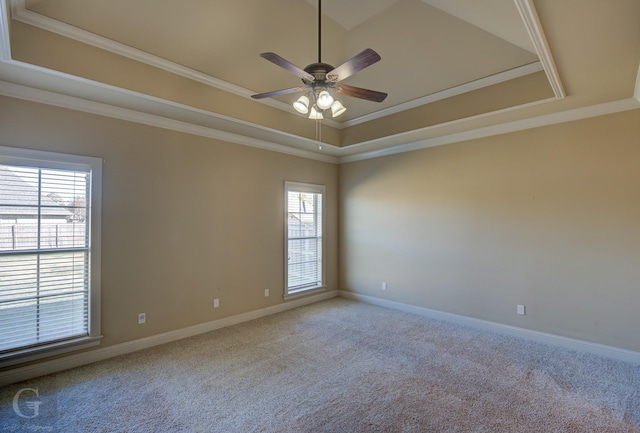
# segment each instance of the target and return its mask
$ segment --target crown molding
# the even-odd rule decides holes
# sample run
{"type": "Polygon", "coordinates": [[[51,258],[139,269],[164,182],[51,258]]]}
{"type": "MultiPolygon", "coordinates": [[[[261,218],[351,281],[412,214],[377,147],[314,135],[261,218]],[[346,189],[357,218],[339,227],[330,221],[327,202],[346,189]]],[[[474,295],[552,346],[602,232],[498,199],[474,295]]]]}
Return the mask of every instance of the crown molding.
{"type": "MultiPolygon", "coordinates": [[[[407,143],[369,152],[364,152],[339,158],[340,164],[382,157],[449,144],[530,129],[605,115],[636,109],[640,109],[640,100],[633,98],[626,99],[568,110],[489,126],[407,143]]],[[[547,101],[539,101],[542,103],[547,101]]]]}
{"type": "MultiPolygon", "coordinates": [[[[356,144],[342,148],[322,143],[322,150],[318,149],[318,142],[302,137],[170,101],[36,66],[12,60],[10,50],[8,4],[15,8],[25,0],[0,0],[0,95],[16,98],[187,133],[329,163],[346,163],[385,156],[447,144],[624,111],[640,108],[640,68],[637,76],[634,94],[632,98],[534,117],[427,138],[420,138],[437,133],[437,128],[457,124],[463,128],[466,122],[496,115],[559,99],[554,98],[483,114],[356,144]],[[372,146],[381,149],[371,151],[372,146]]],[[[536,63],[524,67],[532,71],[545,63],[536,63]]],[[[508,73],[525,73],[525,71],[512,71],[508,73]]],[[[527,0],[515,0],[527,4],[527,0]]]]}
{"type": "MultiPolygon", "coordinates": [[[[25,0],[8,0],[11,5],[11,15],[13,19],[21,22],[113,53],[201,83],[248,99],[256,92],[214,77],[204,73],[115,41],[34,12],[27,9],[25,0]]],[[[291,105],[274,99],[263,99],[255,102],[258,102],[292,114],[291,105]]],[[[336,129],[340,129],[340,123],[326,118],[323,123],[336,129]]]]}
{"type": "Polygon", "coordinates": [[[4,0],[0,0],[0,62],[11,60],[10,34],[9,29],[9,19],[7,6],[4,0]]]}
{"type": "Polygon", "coordinates": [[[11,7],[11,15],[12,19],[86,44],[135,60],[166,71],[243,97],[249,97],[252,93],[248,90],[182,65],[159,57],[107,38],[98,35],[31,11],[26,8],[25,0],[9,0],[11,7]]]}
{"type": "Polygon", "coordinates": [[[526,29],[533,43],[544,70],[556,97],[559,99],[566,97],[566,95],[548,44],[544,33],[536,10],[532,0],[514,0],[517,8],[524,23],[526,29]]]}
{"type": "MultiPolygon", "coordinates": [[[[25,0],[9,0],[13,19],[122,56],[242,97],[250,98],[255,92],[182,65],[151,54],[31,11],[26,8],[25,0]]],[[[340,130],[447,98],[476,90],[543,70],[548,72],[549,68],[542,62],[536,62],[467,83],[411,101],[400,104],[343,122],[338,122],[331,119],[322,120],[326,125],[340,130]]],[[[529,34],[543,42],[534,44],[541,59],[552,59],[534,7],[528,0],[515,0],[524,3],[521,13],[529,34]]],[[[291,105],[268,97],[257,102],[291,113],[291,105]]],[[[559,97],[556,88],[550,78],[554,93],[559,97]]],[[[556,73],[555,83],[560,83],[556,73]]],[[[554,66],[551,70],[556,71],[554,66]]]]}
{"type": "Polygon", "coordinates": [[[537,61],[532,63],[483,78],[438,92],[404,103],[347,121],[341,124],[342,129],[391,115],[462,94],[477,90],[524,76],[538,72],[543,70],[541,62],[537,61]]]}
{"type": "MultiPolygon", "coordinates": [[[[186,110],[188,115],[199,115],[215,119],[215,115],[205,111],[121,89],[107,89],[112,92],[120,92],[122,97],[132,97],[143,102],[134,108],[125,108],[108,103],[92,101],[81,98],[4,81],[0,81],[0,95],[59,107],[191,134],[305,158],[336,164],[347,163],[393,155],[438,146],[545,126],[636,109],[640,109],[640,100],[636,97],[523,119],[421,140],[417,140],[407,137],[405,143],[373,151],[365,151],[350,155],[340,156],[356,147],[364,147],[372,143],[366,142],[344,148],[323,144],[332,155],[326,153],[292,147],[288,145],[225,131],[215,126],[198,125],[183,115],[181,120],[142,111],[140,107],[153,109],[178,117],[176,113],[180,110],[186,110]]],[[[427,133],[440,125],[436,125],[419,130],[375,140],[381,142],[403,140],[402,135],[421,133],[427,133]]],[[[13,61],[5,62],[1,66],[10,65],[19,68],[23,72],[38,68],[13,61]]],[[[316,147],[316,141],[295,137],[289,137],[295,140],[316,147]]],[[[450,123],[461,123],[479,117],[475,116],[471,118],[457,120],[450,123]]],[[[76,77],[68,76],[64,79],[83,81],[76,77]]],[[[81,83],[101,87],[105,86],[98,83],[81,83]]],[[[526,105],[527,106],[550,102],[546,100],[526,105]]],[[[65,75],[44,70],[46,74],[65,75]]],[[[484,117],[496,113],[478,115],[484,117]]],[[[525,106],[502,110],[508,111],[525,106]]]]}
{"type": "Polygon", "coordinates": [[[634,96],[639,102],[640,100],[640,66],[639,64],[638,72],[636,78],[636,80],[634,92],[634,96]]]}
{"type": "MultiPolygon", "coordinates": [[[[207,126],[200,125],[183,120],[178,120],[159,115],[88,100],[76,97],[8,82],[0,81],[0,95],[78,111],[156,127],[200,136],[228,142],[315,160],[337,164],[337,158],[323,153],[297,148],[286,145],[229,132],[207,126]]],[[[164,108],[180,108],[166,101],[169,105],[164,108]]],[[[162,101],[152,101],[153,104],[162,104],[162,101]]],[[[315,142],[310,141],[315,146],[315,142]]]]}

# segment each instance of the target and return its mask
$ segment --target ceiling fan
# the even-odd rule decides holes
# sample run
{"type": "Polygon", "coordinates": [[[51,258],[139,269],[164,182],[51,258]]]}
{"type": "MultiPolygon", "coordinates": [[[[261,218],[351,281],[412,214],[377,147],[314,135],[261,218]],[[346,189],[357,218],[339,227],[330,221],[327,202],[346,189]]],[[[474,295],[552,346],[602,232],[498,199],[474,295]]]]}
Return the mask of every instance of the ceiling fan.
{"type": "Polygon", "coordinates": [[[324,111],[330,109],[333,117],[337,117],[347,109],[329,93],[329,89],[338,94],[381,103],[388,95],[385,93],[339,83],[343,80],[381,60],[381,56],[369,47],[338,67],[334,67],[321,61],[321,8],[322,0],[318,0],[318,62],[309,65],[302,69],[273,52],[260,53],[261,57],[288,71],[302,79],[303,86],[294,87],[252,95],[253,99],[260,99],[278,96],[307,90],[306,94],[300,97],[293,105],[296,110],[304,115],[310,111],[310,119],[322,119],[324,111]],[[310,101],[313,102],[309,108],[310,101]]]}

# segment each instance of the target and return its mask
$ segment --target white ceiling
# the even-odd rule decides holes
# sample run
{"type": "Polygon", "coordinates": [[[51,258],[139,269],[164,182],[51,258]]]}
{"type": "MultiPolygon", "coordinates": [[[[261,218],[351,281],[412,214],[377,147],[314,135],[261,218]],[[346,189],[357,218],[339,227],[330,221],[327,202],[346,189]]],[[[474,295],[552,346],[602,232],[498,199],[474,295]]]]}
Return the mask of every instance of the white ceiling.
{"type": "Polygon", "coordinates": [[[532,53],[536,54],[536,50],[526,29],[523,25],[521,17],[513,1],[495,0],[421,0],[425,3],[435,7],[513,44],[532,53]]]}
{"type": "MultiPolygon", "coordinates": [[[[510,0],[422,0],[425,4],[439,9],[457,18],[473,25],[532,53],[537,53],[523,24],[514,2],[510,0]]],[[[325,1],[323,8],[324,13],[348,31],[365,22],[396,4],[400,0],[352,0],[348,1],[325,1]]],[[[307,0],[310,5],[317,6],[317,0],[307,0]]]]}
{"type": "MultiPolygon", "coordinates": [[[[354,0],[352,1],[327,1],[323,2],[323,13],[348,31],[365,22],[374,16],[384,11],[400,0],[354,0]]],[[[308,3],[314,7],[318,6],[318,0],[307,0],[308,3]]]]}

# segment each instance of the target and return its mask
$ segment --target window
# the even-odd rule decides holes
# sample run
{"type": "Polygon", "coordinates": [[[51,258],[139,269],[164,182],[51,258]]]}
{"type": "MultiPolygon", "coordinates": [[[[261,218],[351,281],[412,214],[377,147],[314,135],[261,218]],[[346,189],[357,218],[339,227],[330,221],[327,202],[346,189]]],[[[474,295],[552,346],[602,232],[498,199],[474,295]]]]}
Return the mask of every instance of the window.
{"type": "Polygon", "coordinates": [[[287,288],[285,293],[285,297],[302,293],[306,293],[311,290],[324,288],[323,231],[324,198],[325,190],[324,186],[290,182],[285,182],[286,194],[285,198],[286,212],[286,233],[287,237],[285,245],[286,273],[287,288]]]}
{"type": "Polygon", "coordinates": [[[101,159],[0,147],[0,330],[0,366],[8,365],[98,344],[100,340],[100,217],[100,193],[101,159]]]}

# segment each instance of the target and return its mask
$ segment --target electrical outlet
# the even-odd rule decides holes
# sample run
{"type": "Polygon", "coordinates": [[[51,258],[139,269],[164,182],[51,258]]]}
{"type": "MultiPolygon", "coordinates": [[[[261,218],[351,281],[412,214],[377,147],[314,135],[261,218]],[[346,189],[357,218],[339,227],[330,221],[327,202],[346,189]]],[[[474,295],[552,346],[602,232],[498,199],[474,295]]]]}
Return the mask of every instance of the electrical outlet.
{"type": "Polygon", "coordinates": [[[138,324],[144,324],[146,321],[146,313],[139,313],[138,316],[138,324]]]}
{"type": "Polygon", "coordinates": [[[381,286],[382,290],[387,290],[387,284],[386,282],[382,282],[381,286]]]}
{"type": "Polygon", "coordinates": [[[269,297],[270,291],[269,293],[269,289],[265,289],[264,291],[264,295],[265,297],[269,297]]]}
{"type": "Polygon", "coordinates": [[[217,299],[214,299],[214,308],[218,308],[219,306],[219,299],[215,298],[217,299]]]}
{"type": "Polygon", "coordinates": [[[518,304],[517,307],[517,314],[520,315],[525,315],[525,305],[518,304]]]}

